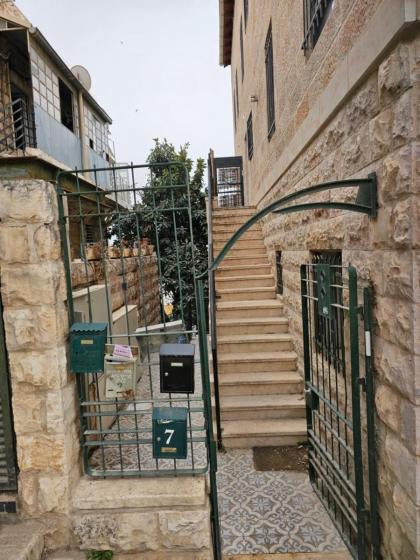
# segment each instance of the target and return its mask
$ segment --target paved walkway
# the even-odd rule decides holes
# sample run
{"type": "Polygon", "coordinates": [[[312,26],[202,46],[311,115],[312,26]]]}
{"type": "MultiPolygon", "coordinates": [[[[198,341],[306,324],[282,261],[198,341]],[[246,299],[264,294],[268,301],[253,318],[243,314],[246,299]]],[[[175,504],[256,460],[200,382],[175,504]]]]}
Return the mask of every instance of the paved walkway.
{"type": "MultiPolygon", "coordinates": [[[[258,472],[254,470],[252,450],[230,450],[224,454],[219,454],[218,490],[223,544],[223,554],[228,555],[241,555],[277,553],[314,553],[342,551],[346,548],[322,505],[312,490],[307,474],[292,471],[258,472]]],[[[310,560],[325,558],[328,559],[328,555],[309,556],[310,560]]]]}

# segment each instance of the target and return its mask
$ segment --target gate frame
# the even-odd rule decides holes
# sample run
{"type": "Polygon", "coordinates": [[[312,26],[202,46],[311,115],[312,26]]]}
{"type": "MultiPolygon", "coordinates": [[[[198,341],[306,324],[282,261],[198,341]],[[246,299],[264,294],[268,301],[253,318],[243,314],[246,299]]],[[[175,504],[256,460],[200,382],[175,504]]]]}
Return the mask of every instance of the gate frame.
{"type": "MultiPolygon", "coordinates": [[[[131,192],[145,190],[145,188],[136,188],[134,180],[134,169],[149,169],[176,166],[182,168],[185,173],[185,186],[187,194],[187,199],[192,259],[194,264],[194,243],[190,193],[189,172],[185,163],[171,161],[136,165],[132,163],[128,165],[118,166],[111,166],[107,168],[76,169],[68,171],[59,171],[56,178],[61,244],[64,260],[66,283],[68,312],[70,325],[74,322],[74,313],[70,265],[71,259],[67,234],[66,221],[70,218],[66,213],[63,201],[66,194],[62,184],[62,178],[71,176],[76,180],[77,190],[73,195],[77,196],[86,195],[97,195],[98,191],[103,195],[116,194],[115,202],[118,206],[118,192],[124,191],[131,192]],[[100,187],[97,183],[97,174],[101,172],[112,172],[115,180],[115,171],[127,169],[132,171],[133,186],[121,189],[115,188],[107,190],[100,187]],[[84,174],[93,174],[95,181],[94,190],[80,190],[79,181],[84,179],[84,174]]],[[[200,357],[206,438],[206,444],[208,457],[206,469],[209,473],[210,491],[210,517],[213,542],[213,552],[215,560],[222,560],[216,475],[217,469],[217,460],[216,443],[214,439],[208,353],[207,346],[207,335],[204,290],[204,282],[198,278],[195,266],[193,264],[193,279],[195,294],[195,306],[197,314],[200,357]]],[[[92,315],[90,300],[90,291],[88,285],[89,315],[91,321],[92,315]]],[[[168,471],[163,475],[176,478],[177,474],[168,471]]],[[[183,473],[179,470],[178,474],[187,474],[194,477],[194,473],[183,473]]],[[[192,331],[184,331],[176,334],[186,334],[192,331]]],[[[80,419],[82,419],[82,410],[80,406],[80,419]]],[[[157,249],[159,262],[159,246],[157,249]]],[[[159,263],[159,275],[161,275],[159,263]]],[[[133,476],[139,476],[136,472],[133,476]]]]}

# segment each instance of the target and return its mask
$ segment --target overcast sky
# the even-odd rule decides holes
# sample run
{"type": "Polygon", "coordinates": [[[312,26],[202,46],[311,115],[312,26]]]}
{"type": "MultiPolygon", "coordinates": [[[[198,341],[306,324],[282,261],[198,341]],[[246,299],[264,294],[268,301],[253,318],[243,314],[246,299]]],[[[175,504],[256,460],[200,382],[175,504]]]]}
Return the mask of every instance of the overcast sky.
{"type": "Polygon", "coordinates": [[[193,158],[206,156],[211,146],[218,156],[234,155],[230,85],[230,68],[224,69],[218,65],[218,0],[17,0],[16,4],[33,24],[40,29],[58,53],[70,67],[76,64],[84,65],[90,72],[92,79],[92,94],[113,119],[112,133],[119,162],[144,162],[155,137],[166,138],[177,146],[186,141],[190,141],[190,153],[193,158]]]}

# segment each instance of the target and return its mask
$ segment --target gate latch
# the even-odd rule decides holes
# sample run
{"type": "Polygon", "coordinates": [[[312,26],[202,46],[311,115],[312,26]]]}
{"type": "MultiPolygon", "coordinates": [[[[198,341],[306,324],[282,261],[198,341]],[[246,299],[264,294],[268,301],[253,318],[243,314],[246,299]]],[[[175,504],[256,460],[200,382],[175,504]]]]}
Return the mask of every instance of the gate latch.
{"type": "Polygon", "coordinates": [[[317,410],[319,407],[319,397],[317,393],[312,389],[310,388],[306,388],[305,391],[305,398],[306,406],[312,410],[317,410]]]}

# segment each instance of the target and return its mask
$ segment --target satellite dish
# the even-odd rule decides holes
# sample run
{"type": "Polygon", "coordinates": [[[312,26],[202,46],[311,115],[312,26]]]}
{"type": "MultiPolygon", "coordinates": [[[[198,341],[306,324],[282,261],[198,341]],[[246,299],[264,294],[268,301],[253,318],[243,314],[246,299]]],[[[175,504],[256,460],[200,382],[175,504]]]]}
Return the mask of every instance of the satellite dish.
{"type": "Polygon", "coordinates": [[[86,68],[80,65],[76,65],[71,68],[72,73],[74,74],[85,89],[89,91],[91,87],[92,83],[90,74],[86,68]]]}

